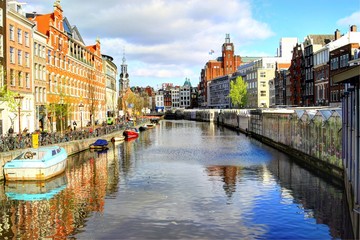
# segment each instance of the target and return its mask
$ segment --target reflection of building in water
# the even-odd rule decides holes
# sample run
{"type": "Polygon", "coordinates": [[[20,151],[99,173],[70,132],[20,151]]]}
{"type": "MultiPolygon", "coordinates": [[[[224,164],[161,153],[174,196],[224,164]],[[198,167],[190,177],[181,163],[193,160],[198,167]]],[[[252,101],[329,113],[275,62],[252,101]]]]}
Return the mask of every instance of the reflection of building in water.
{"type": "Polygon", "coordinates": [[[119,182],[119,162],[122,156],[121,153],[121,148],[123,148],[123,143],[116,143],[115,141],[113,148],[111,148],[108,152],[108,164],[107,169],[108,167],[107,174],[107,194],[111,194],[117,191],[118,186],[119,182]]]}
{"type": "Polygon", "coordinates": [[[348,215],[348,210],[344,208],[339,208],[339,206],[347,206],[342,202],[347,202],[343,187],[338,187],[313,174],[295,163],[285,159],[284,157],[279,156],[277,161],[271,161],[268,166],[268,170],[272,173],[273,176],[278,178],[281,186],[281,193],[284,198],[291,198],[294,203],[301,204],[301,207],[305,209],[305,213],[316,219],[317,223],[323,223],[330,226],[331,235],[335,238],[348,239],[352,239],[351,223],[346,221],[351,218],[348,215]],[[334,232],[334,230],[338,229],[342,222],[345,225],[341,226],[342,232],[334,232]],[[324,217],[328,215],[328,219],[324,217]],[[318,198],[320,194],[322,197],[318,198]]]}
{"type": "Polygon", "coordinates": [[[135,152],[136,152],[134,148],[135,145],[134,142],[130,141],[125,141],[124,144],[124,146],[121,150],[122,152],[121,156],[123,156],[122,159],[120,166],[121,164],[121,169],[125,176],[128,174],[131,169],[132,163],[131,158],[134,157],[135,152]]]}
{"type": "Polygon", "coordinates": [[[231,199],[232,195],[236,190],[236,179],[238,174],[240,170],[240,167],[230,166],[210,166],[208,167],[207,168],[208,176],[214,177],[212,176],[221,177],[222,177],[224,183],[223,188],[225,191],[226,195],[231,199]]]}
{"type": "MultiPolygon", "coordinates": [[[[67,188],[49,200],[33,201],[16,201],[8,200],[9,204],[4,206],[0,214],[0,237],[27,239],[41,239],[45,238],[60,239],[64,239],[85,223],[86,219],[91,212],[99,212],[103,211],[107,182],[107,154],[100,154],[95,158],[90,158],[87,151],[85,155],[81,155],[81,164],[69,164],[66,171],[67,183],[67,188]]],[[[67,161],[71,162],[73,158],[69,157],[67,161]]],[[[91,153],[96,156],[98,153],[91,153]]]]}

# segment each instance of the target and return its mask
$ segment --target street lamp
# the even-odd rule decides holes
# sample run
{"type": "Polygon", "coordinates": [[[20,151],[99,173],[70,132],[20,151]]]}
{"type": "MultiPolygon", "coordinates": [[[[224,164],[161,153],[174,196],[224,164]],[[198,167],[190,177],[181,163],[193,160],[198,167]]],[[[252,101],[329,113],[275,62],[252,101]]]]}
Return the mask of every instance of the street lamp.
{"type": "Polygon", "coordinates": [[[63,131],[63,103],[64,101],[63,96],[60,96],[60,133],[64,132],[63,131]]]}
{"type": "Polygon", "coordinates": [[[81,131],[83,126],[82,123],[82,114],[84,106],[82,103],[83,102],[80,102],[79,107],[81,115],[81,119],[80,117],[81,123],[81,131]]]}
{"type": "Polygon", "coordinates": [[[19,138],[21,138],[21,117],[20,119],[21,108],[22,98],[23,100],[24,96],[21,96],[19,92],[17,96],[14,96],[15,101],[18,107],[18,111],[19,123],[19,138]]]}

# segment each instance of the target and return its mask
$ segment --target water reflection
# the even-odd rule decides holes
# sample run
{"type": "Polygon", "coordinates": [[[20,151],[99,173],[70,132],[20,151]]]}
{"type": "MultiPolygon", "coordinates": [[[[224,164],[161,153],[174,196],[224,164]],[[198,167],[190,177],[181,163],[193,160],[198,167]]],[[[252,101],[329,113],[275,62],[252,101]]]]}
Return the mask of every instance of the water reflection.
{"type": "Polygon", "coordinates": [[[104,207],[105,199],[105,195],[114,191],[114,189],[106,189],[108,176],[114,176],[114,172],[107,172],[108,164],[114,165],[114,158],[108,158],[107,152],[102,154],[87,152],[82,153],[68,158],[68,165],[65,174],[57,177],[47,182],[33,182],[29,183],[13,182],[6,182],[5,187],[5,196],[2,197],[1,214],[2,223],[0,229],[0,237],[5,238],[37,239],[44,238],[52,238],[59,239],[64,238],[75,232],[85,224],[87,218],[91,212],[102,212],[104,207]]]}
{"type": "Polygon", "coordinates": [[[8,199],[12,200],[35,201],[44,200],[48,200],[52,198],[58,194],[66,188],[66,184],[67,182],[65,173],[60,175],[46,181],[7,181],[5,184],[5,193],[8,199]]]}
{"type": "Polygon", "coordinates": [[[155,128],[141,133],[138,140],[113,144],[108,151],[100,153],[87,151],[69,158],[68,165],[64,176],[65,184],[58,182],[41,189],[46,193],[63,185],[63,189],[48,197],[32,201],[28,199],[11,197],[10,191],[19,194],[31,194],[32,192],[22,191],[25,187],[4,185],[5,192],[1,192],[0,233],[1,238],[13,238],[36,239],[44,238],[113,239],[145,238],[168,239],[248,239],[341,238],[351,238],[350,224],[342,189],[332,185],[294,163],[289,157],[240,134],[206,123],[182,121],[164,121],[155,128]]]}

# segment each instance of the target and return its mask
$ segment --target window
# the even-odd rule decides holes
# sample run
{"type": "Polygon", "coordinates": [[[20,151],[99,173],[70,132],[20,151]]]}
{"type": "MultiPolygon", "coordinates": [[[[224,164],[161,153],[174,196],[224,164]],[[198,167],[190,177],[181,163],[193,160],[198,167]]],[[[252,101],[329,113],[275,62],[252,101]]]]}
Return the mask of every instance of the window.
{"type": "Polygon", "coordinates": [[[263,98],[264,97],[266,96],[266,91],[261,91],[260,94],[263,98]]]}
{"type": "Polygon", "coordinates": [[[18,73],[18,85],[19,87],[23,87],[23,74],[20,70],[18,73]]]}
{"type": "Polygon", "coordinates": [[[9,30],[10,40],[13,41],[14,41],[14,26],[12,25],[10,25],[9,30]]]}
{"type": "Polygon", "coordinates": [[[28,47],[30,46],[29,35],[29,33],[27,32],[24,33],[25,41],[25,46],[28,47]]]}
{"type": "Polygon", "coordinates": [[[18,50],[18,64],[21,65],[22,65],[22,50],[18,50]]]}
{"type": "Polygon", "coordinates": [[[48,62],[46,63],[50,64],[51,62],[51,50],[48,50],[48,62]]]}
{"type": "Polygon", "coordinates": [[[3,10],[4,9],[0,8],[0,26],[3,27],[3,10]]]}
{"type": "Polygon", "coordinates": [[[260,72],[260,77],[266,77],[266,73],[264,72],[260,72]]]}
{"type": "Polygon", "coordinates": [[[15,52],[13,51],[15,51],[13,47],[10,47],[10,63],[13,63],[14,65],[15,61],[15,52]]]}
{"type": "Polygon", "coordinates": [[[37,54],[38,44],[36,43],[34,43],[34,55],[37,56],[37,54]]]}
{"type": "Polygon", "coordinates": [[[12,69],[10,69],[10,84],[11,86],[15,86],[15,77],[14,70],[12,69]]]}
{"type": "Polygon", "coordinates": [[[0,57],[3,57],[3,35],[0,34],[0,57]]]}
{"type": "Polygon", "coordinates": [[[22,30],[20,29],[19,28],[17,32],[18,36],[18,43],[21,44],[22,44],[22,30]]]}
{"type": "Polygon", "coordinates": [[[25,55],[25,61],[26,67],[30,67],[30,62],[29,53],[26,52],[25,55]]]}
{"type": "Polygon", "coordinates": [[[261,83],[260,81],[261,87],[266,87],[266,82],[265,81],[261,81],[261,83]]]}
{"type": "Polygon", "coordinates": [[[26,73],[25,79],[26,77],[25,81],[26,79],[26,88],[28,88],[29,90],[30,86],[30,80],[29,73],[26,73]]]}
{"type": "Polygon", "coordinates": [[[35,63],[34,65],[35,71],[35,79],[39,79],[39,65],[35,63]]]}

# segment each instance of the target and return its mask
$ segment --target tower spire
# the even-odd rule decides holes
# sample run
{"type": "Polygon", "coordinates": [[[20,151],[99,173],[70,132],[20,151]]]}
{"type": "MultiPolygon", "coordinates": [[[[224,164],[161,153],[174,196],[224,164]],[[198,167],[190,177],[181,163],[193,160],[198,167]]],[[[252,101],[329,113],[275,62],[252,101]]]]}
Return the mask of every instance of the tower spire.
{"type": "Polygon", "coordinates": [[[123,49],[123,58],[122,59],[124,65],[126,63],[125,52],[125,46],[123,49]]]}

